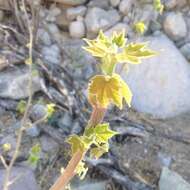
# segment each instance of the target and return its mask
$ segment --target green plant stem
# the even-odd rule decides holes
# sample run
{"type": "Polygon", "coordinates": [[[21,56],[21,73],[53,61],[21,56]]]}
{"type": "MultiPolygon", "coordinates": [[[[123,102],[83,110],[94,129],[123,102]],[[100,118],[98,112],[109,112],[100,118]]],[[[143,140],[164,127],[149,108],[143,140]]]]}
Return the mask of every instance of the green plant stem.
{"type": "MultiPolygon", "coordinates": [[[[78,165],[83,159],[86,153],[87,152],[83,152],[79,151],[73,155],[64,172],[57,180],[54,185],[49,189],[52,190],[64,190],[66,186],[70,181],[76,174],[75,171],[78,165]]],[[[89,122],[87,126],[90,127],[94,127],[98,124],[101,123],[104,117],[106,110],[107,109],[103,108],[94,107],[94,108],[91,115],[89,122]]]]}

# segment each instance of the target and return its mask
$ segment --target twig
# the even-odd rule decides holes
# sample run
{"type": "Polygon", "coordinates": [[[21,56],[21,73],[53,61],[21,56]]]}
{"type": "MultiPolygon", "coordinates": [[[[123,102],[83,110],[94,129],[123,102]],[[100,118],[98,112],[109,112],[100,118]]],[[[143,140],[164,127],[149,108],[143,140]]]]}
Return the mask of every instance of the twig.
{"type": "Polygon", "coordinates": [[[8,166],[3,156],[1,155],[0,154],[0,159],[2,163],[6,170],[8,167],[8,166]]]}
{"type": "Polygon", "coordinates": [[[25,14],[25,16],[27,20],[28,27],[29,33],[29,42],[28,46],[29,50],[29,58],[30,62],[29,67],[29,85],[28,83],[29,96],[25,112],[23,117],[21,121],[21,128],[19,129],[16,143],[16,147],[12,158],[10,162],[10,163],[6,169],[6,171],[4,183],[3,190],[8,190],[9,188],[10,183],[9,181],[12,168],[18,156],[22,140],[23,134],[24,129],[27,121],[28,114],[32,101],[32,76],[32,63],[33,59],[32,57],[33,39],[33,30],[31,25],[30,24],[30,23],[26,9],[25,2],[26,1],[22,0],[23,9],[25,14]]]}

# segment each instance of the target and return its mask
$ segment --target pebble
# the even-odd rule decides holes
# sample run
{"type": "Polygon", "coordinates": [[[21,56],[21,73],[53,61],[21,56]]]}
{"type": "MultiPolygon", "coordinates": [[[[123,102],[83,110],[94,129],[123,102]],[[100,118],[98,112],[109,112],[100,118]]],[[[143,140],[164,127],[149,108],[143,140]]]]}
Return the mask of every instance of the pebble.
{"type": "Polygon", "coordinates": [[[46,106],[42,104],[36,104],[32,106],[30,113],[30,119],[31,117],[32,121],[36,121],[41,119],[46,116],[47,112],[46,110],[46,106]]]}
{"type": "Polygon", "coordinates": [[[66,14],[67,19],[71,21],[76,19],[78,15],[79,16],[84,16],[87,10],[88,9],[84,6],[77,6],[79,7],[75,7],[67,9],[66,14]]]}
{"type": "Polygon", "coordinates": [[[187,35],[187,27],[184,19],[182,14],[181,13],[177,13],[171,12],[169,13],[168,13],[164,19],[163,25],[165,33],[169,36],[172,40],[177,41],[183,38],[187,35]]]}
{"type": "Polygon", "coordinates": [[[89,1],[88,5],[86,5],[90,8],[95,7],[103,8],[101,9],[108,10],[110,8],[109,1],[110,0],[92,0],[94,1],[89,1]]]}
{"type": "Polygon", "coordinates": [[[65,133],[69,134],[69,132],[71,131],[72,121],[72,117],[71,116],[67,111],[64,115],[64,116],[59,119],[57,124],[58,126],[59,127],[63,129],[65,133]]]}
{"type": "Polygon", "coordinates": [[[134,0],[122,0],[120,3],[119,7],[119,11],[124,15],[128,15],[131,10],[133,3],[134,5],[134,0]]]}
{"type": "Polygon", "coordinates": [[[110,0],[110,4],[114,7],[116,7],[120,4],[120,0],[110,0]]]}
{"type": "Polygon", "coordinates": [[[43,45],[50,46],[52,42],[51,39],[50,35],[49,34],[45,29],[42,28],[38,29],[37,36],[37,37],[40,42],[42,42],[43,45]]]}
{"type": "MultiPolygon", "coordinates": [[[[177,0],[165,0],[164,3],[164,7],[167,9],[165,10],[170,10],[176,7],[177,3],[177,0]]],[[[180,0],[180,1],[181,1],[182,0],[180,0]]]]}
{"type": "Polygon", "coordinates": [[[50,64],[59,64],[61,61],[61,53],[59,47],[55,44],[54,44],[50,46],[44,46],[42,49],[42,54],[44,58],[44,60],[45,60],[50,64]]]}
{"type": "Polygon", "coordinates": [[[96,7],[93,8],[88,10],[88,11],[85,18],[85,22],[87,29],[88,32],[91,33],[97,34],[101,29],[104,30],[105,30],[114,25],[120,20],[120,16],[116,10],[115,9],[107,11],[104,10],[100,8],[96,7]]]}
{"type": "Polygon", "coordinates": [[[70,23],[69,28],[69,32],[71,37],[74,38],[83,38],[85,35],[85,26],[83,21],[74,21],[70,23]]]}
{"type": "Polygon", "coordinates": [[[36,126],[37,125],[32,125],[32,126],[26,129],[26,134],[31,137],[38,137],[40,134],[40,127],[36,126]]]}

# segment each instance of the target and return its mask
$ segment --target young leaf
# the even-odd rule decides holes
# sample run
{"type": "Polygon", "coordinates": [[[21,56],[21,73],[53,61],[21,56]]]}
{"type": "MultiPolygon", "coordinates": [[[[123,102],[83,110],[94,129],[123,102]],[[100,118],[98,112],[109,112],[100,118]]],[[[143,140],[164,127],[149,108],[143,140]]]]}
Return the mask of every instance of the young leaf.
{"type": "Polygon", "coordinates": [[[147,46],[147,44],[145,43],[131,43],[125,47],[123,51],[123,52],[120,53],[116,56],[118,61],[121,62],[128,62],[133,64],[137,64],[141,63],[141,59],[144,58],[152,57],[152,56],[156,55],[156,52],[153,51],[146,48],[147,46]]]}
{"type": "Polygon", "coordinates": [[[140,21],[136,23],[135,22],[134,28],[136,32],[140,34],[144,34],[145,30],[146,30],[146,26],[144,22],[140,21]]]}
{"type": "Polygon", "coordinates": [[[104,143],[106,143],[107,144],[109,139],[113,137],[114,135],[118,134],[117,132],[113,131],[109,128],[109,124],[107,123],[103,123],[105,124],[100,124],[95,127],[94,130],[96,136],[96,140],[99,144],[104,143]]]}
{"type": "Polygon", "coordinates": [[[163,13],[164,7],[164,6],[161,2],[161,0],[154,0],[153,5],[154,9],[161,14],[163,13]]]}
{"type": "Polygon", "coordinates": [[[33,165],[31,166],[36,166],[40,158],[41,148],[39,144],[37,144],[31,148],[28,159],[29,164],[33,165]]]}
{"type": "Polygon", "coordinates": [[[27,104],[26,101],[23,100],[19,101],[19,102],[16,109],[20,114],[24,114],[26,107],[27,104]]]}
{"type": "Polygon", "coordinates": [[[97,159],[100,158],[103,154],[107,153],[109,149],[109,145],[108,144],[104,144],[101,146],[95,147],[90,150],[90,157],[93,158],[97,159]]]}
{"type": "MultiPolygon", "coordinates": [[[[121,78],[119,75],[115,74],[112,76],[98,75],[94,77],[91,79],[91,83],[89,85],[89,90],[88,88],[89,94],[89,101],[90,101],[95,98],[94,97],[94,95],[96,99],[96,103],[100,106],[104,108],[107,108],[110,103],[113,103],[121,109],[122,109],[123,98],[125,98],[125,99],[129,105],[131,100],[132,94],[129,88],[121,78]]],[[[91,102],[92,106],[95,101],[91,102]]]]}
{"type": "Polygon", "coordinates": [[[75,171],[79,176],[82,181],[86,175],[86,174],[88,170],[88,169],[86,166],[85,168],[85,164],[82,160],[78,165],[75,171]]]}
{"type": "Polygon", "coordinates": [[[118,33],[114,32],[112,38],[112,43],[115,44],[119,47],[124,47],[126,43],[125,33],[124,29],[121,33],[118,33]]]}
{"type": "Polygon", "coordinates": [[[81,151],[83,152],[88,148],[88,144],[86,143],[85,145],[85,142],[82,138],[77,135],[73,135],[66,141],[71,145],[72,155],[76,153],[77,151],[81,151]]]}
{"type": "Polygon", "coordinates": [[[7,152],[11,150],[11,144],[10,143],[6,143],[2,145],[3,152],[7,152]]]}
{"type": "Polygon", "coordinates": [[[47,117],[50,118],[55,111],[55,107],[56,105],[52,103],[48,104],[47,104],[46,108],[47,112],[47,117]]]}

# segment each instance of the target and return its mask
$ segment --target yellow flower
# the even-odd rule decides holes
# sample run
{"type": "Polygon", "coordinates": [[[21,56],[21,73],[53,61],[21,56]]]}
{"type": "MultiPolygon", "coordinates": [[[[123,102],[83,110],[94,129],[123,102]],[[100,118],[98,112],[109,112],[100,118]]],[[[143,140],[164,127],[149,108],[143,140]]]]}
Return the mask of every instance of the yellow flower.
{"type": "Polygon", "coordinates": [[[115,74],[111,75],[113,76],[103,75],[97,75],[91,79],[88,90],[89,95],[89,99],[90,103],[94,106],[99,106],[105,108],[107,108],[108,107],[110,103],[112,103],[119,107],[121,109],[122,109],[123,103],[123,97],[128,104],[130,107],[132,96],[132,94],[128,86],[122,79],[119,75],[115,74]]]}

